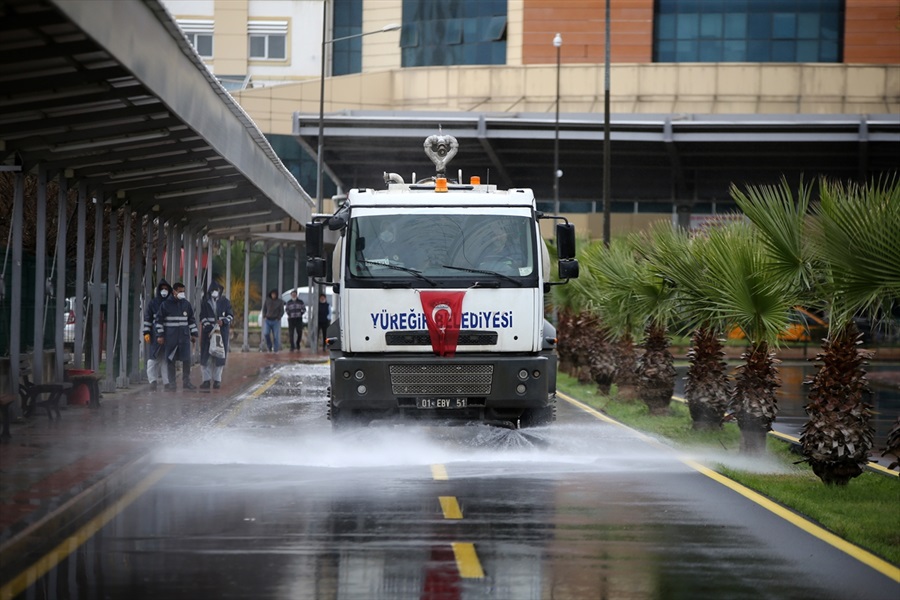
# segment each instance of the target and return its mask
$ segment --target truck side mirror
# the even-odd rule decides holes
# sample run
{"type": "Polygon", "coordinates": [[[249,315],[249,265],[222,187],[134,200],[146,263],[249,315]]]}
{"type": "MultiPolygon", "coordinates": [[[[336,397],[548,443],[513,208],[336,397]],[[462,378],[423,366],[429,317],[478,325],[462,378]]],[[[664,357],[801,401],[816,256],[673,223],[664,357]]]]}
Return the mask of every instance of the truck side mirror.
{"type": "Polygon", "coordinates": [[[557,247],[557,253],[559,261],[574,259],[576,255],[576,249],[575,230],[574,225],[567,223],[557,223],[556,227],[557,247]]]}
{"type": "Polygon", "coordinates": [[[307,273],[308,277],[325,277],[327,267],[324,255],[324,250],[323,227],[321,223],[310,222],[306,224],[307,273]]]}
{"type": "Polygon", "coordinates": [[[559,275],[560,279],[571,279],[578,278],[579,274],[579,266],[578,261],[574,259],[564,260],[559,262],[558,267],[559,275]]]}
{"type": "Polygon", "coordinates": [[[306,246],[308,258],[322,258],[324,255],[324,250],[323,227],[321,223],[312,222],[306,224],[306,246]]]}

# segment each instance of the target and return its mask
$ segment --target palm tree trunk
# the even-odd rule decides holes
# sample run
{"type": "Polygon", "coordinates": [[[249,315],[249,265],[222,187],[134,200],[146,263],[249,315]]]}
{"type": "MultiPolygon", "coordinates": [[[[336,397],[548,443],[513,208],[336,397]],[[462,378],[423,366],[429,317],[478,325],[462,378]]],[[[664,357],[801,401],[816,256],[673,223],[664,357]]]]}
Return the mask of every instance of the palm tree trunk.
{"type": "Polygon", "coordinates": [[[775,353],[769,353],[767,342],[759,342],[741,356],[746,362],[738,368],[732,393],[730,407],[736,417],[742,435],[741,452],[748,454],[762,453],[765,449],[765,438],[777,414],[776,390],[780,385],[777,366],[780,362],[775,358],[775,353]]]}
{"type": "Polygon", "coordinates": [[[702,327],[693,332],[692,345],[687,355],[691,364],[686,377],[685,394],[695,430],[706,430],[721,429],[728,402],[729,388],[727,364],[724,360],[724,352],[723,347],[714,330],[702,327]]]}
{"type": "Polygon", "coordinates": [[[657,415],[667,414],[673,393],[676,373],[673,364],[673,358],[668,349],[669,343],[665,328],[651,323],[647,328],[644,353],[638,362],[639,381],[638,386],[638,394],[641,399],[648,407],[650,414],[657,415]]]}
{"type": "Polygon", "coordinates": [[[854,324],[850,323],[825,340],[822,352],[817,355],[817,372],[805,383],[810,384],[809,404],[805,407],[809,418],[803,429],[800,439],[802,450],[816,475],[826,484],[843,485],[862,473],[874,443],[874,430],[871,424],[871,406],[864,401],[869,392],[864,365],[873,353],[858,349],[861,337],[854,324]]]}

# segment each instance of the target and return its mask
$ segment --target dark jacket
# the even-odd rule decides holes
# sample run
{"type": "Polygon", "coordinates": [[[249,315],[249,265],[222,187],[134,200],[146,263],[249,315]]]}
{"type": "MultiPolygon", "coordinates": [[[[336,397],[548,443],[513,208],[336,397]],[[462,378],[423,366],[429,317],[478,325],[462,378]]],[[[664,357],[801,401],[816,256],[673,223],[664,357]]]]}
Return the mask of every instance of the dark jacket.
{"type": "Polygon", "coordinates": [[[286,302],[285,306],[285,310],[289,319],[301,319],[306,310],[305,303],[299,299],[291,299],[286,302]]]}
{"type": "Polygon", "coordinates": [[[285,304],[278,294],[277,290],[272,289],[266,297],[263,306],[263,318],[271,320],[280,320],[284,313],[285,304]],[[274,291],[276,298],[272,300],[271,295],[274,291]]]}
{"type": "Polygon", "coordinates": [[[165,356],[171,360],[191,361],[191,338],[198,336],[198,329],[192,306],[187,299],[179,300],[173,292],[162,304],[155,318],[155,325],[157,336],[164,338],[165,356]]]}
{"type": "Polygon", "coordinates": [[[171,287],[165,279],[160,279],[156,289],[156,294],[150,299],[145,308],[142,330],[143,335],[150,335],[152,340],[148,343],[149,359],[160,359],[164,357],[158,356],[160,348],[155,338],[154,321],[161,305],[165,299],[161,296],[161,291],[164,285],[168,289],[171,296],[171,287]]]}
{"type": "Polygon", "coordinates": [[[320,301],[318,305],[318,326],[320,327],[327,326],[330,322],[330,305],[327,301],[323,302],[320,301]]]}
{"type": "MultiPolygon", "coordinates": [[[[200,360],[201,364],[205,364],[209,357],[210,338],[215,325],[220,322],[220,329],[226,352],[226,357],[229,350],[230,326],[234,317],[230,300],[223,295],[224,289],[218,282],[212,282],[209,287],[201,302],[199,314],[201,333],[201,349],[200,360]],[[219,296],[216,300],[212,298],[213,290],[219,290],[219,296]]],[[[225,364],[225,358],[215,360],[215,364],[220,366],[225,364]]]]}

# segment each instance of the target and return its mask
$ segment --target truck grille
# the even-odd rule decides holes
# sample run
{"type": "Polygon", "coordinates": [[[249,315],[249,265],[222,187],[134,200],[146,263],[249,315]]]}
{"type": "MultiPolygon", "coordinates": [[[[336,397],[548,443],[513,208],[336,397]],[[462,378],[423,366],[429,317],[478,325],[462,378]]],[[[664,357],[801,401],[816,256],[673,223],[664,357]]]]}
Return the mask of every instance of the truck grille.
{"type": "Polygon", "coordinates": [[[493,365],[477,364],[405,364],[403,365],[390,365],[390,375],[393,394],[400,396],[419,395],[478,396],[489,395],[491,391],[493,365]]]}
{"type": "MultiPolygon", "coordinates": [[[[394,331],[385,334],[386,345],[391,346],[431,346],[430,334],[426,331],[416,331],[402,332],[394,331]]],[[[497,332],[483,331],[460,331],[457,346],[493,345],[497,344],[498,336],[497,332]]]]}

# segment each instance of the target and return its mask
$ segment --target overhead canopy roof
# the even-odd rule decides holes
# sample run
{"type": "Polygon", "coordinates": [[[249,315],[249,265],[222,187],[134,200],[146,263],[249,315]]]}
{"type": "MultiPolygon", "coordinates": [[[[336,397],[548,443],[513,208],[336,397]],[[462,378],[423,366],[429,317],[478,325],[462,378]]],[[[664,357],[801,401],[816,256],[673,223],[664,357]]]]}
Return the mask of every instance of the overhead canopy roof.
{"type": "MultiPolygon", "coordinates": [[[[793,182],[802,176],[808,181],[820,175],[847,180],[867,179],[897,169],[900,164],[900,115],[686,115],[612,114],[611,120],[611,196],[614,201],[661,202],[728,201],[730,183],[777,183],[783,175],[793,182]]],[[[324,116],[325,166],[344,190],[355,187],[383,187],[383,171],[397,172],[408,181],[414,171],[418,179],[434,175],[434,168],[421,149],[425,138],[441,130],[458,138],[460,151],[447,168],[451,178],[462,168],[464,180],[473,174],[504,187],[531,187],[540,201],[553,200],[553,164],[556,123],[553,113],[504,113],[348,111],[324,116]]],[[[564,201],[602,201],[604,118],[602,114],[560,114],[559,129],[560,198],[564,201]]],[[[295,114],[294,135],[312,154],[318,145],[318,114],[295,114]]]]}
{"type": "Polygon", "coordinates": [[[163,218],[183,218],[214,233],[241,233],[256,225],[277,223],[288,217],[306,224],[314,203],[282,163],[255,124],[211,74],[158,0],[120,0],[99,3],[93,0],[0,0],[0,166],[20,165],[27,170],[41,163],[53,172],[60,170],[95,189],[128,202],[138,212],[157,212],[163,218]]]}

